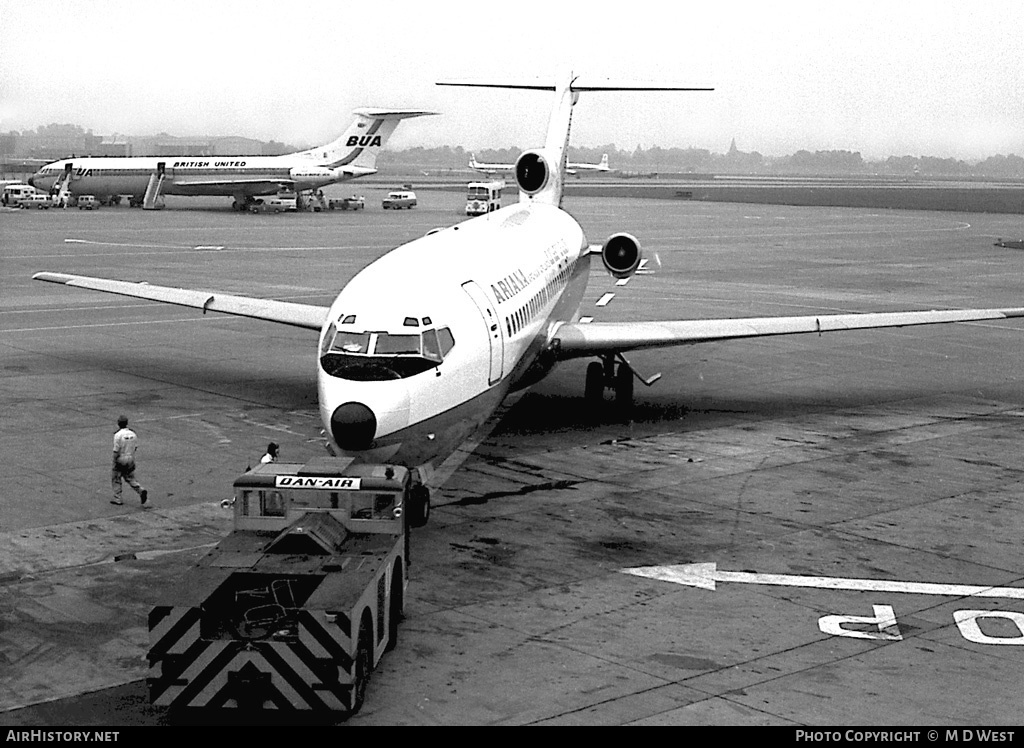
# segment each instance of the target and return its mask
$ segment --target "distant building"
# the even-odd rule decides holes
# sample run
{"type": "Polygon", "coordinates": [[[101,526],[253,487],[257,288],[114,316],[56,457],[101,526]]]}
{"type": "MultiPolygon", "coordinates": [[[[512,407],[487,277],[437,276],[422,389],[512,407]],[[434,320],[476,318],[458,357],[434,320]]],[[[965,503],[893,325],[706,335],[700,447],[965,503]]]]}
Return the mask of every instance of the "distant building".
{"type": "Polygon", "coordinates": [[[243,137],[228,136],[224,137],[215,138],[212,143],[212,155],[218,156],[239,155],[265,155],[264,148],[265,144],[261,141],[243,137]]]}
{"type": "Polygon", "coordinates": [[[123,136],[114,135],[103,138],[99,146],[99,150],[95,155],[99,156],[122,157],[129,157],[133,155],[132,144],[123,136]]]}
{"type": "Polygon", "coordinates": [[[203,139],[173,138],[169,139],[159,139],[154,142],[152,155],[161,156],[208,156],[213,155],[213,145],[209,140],[203,139]]]}
{"type": "Polygon", "coordinates": [[[52,161],[74,155],[85,156],[97,154],[103,138],[87,133],[77,132],[69,126],[59,126],[46,129],[41,133],[26,132],[16,139],[14,155],[23,158],[31,158],[52,161]]]}

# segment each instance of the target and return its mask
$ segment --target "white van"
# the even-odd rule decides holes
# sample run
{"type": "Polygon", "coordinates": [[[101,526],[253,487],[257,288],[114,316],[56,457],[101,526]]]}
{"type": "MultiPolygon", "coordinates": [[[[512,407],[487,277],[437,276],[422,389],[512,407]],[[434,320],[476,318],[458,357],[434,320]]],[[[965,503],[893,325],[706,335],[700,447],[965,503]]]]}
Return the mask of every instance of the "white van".
{"type": "Polygon", "coordinates": [[[0,197],[0,202],[3,206],[10,207],[21,207],[23,202],[28,201],[37,192],[33,186],[23,183],[17,183],[13,184],[8,184],[3,187],[2,197],[0,197]]]}
{"type": "Polygon", "coordinates": [[[49,209],[52,205],[52,201],[49,195],[39,192],[38,192],[21,201],[21,207],[24,208],[49,209]]]}
{"type": "Polygon", "coordinates": [[[382,200],[382,209],[411,209],[417,205],[417,201],[415,193],[410,191],[392,191],[382,200]]]}

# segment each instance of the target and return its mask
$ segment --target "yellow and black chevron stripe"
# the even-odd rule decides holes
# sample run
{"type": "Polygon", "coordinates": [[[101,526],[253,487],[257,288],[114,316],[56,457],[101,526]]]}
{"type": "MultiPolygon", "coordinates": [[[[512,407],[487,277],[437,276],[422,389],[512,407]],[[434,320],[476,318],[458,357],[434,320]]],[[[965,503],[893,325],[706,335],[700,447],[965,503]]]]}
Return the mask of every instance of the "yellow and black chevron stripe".
{"type": "Polygon", "coordinates": [[[159,606],[151,611],[149,621],[151,647],[149,653],[150,675],[148,679],[151,703],[171,707],[237,707],[242,706],[322,712],[350,710],[353,659],[350,621],[347,616],[323,611],[298,610],[298,638],[292,641],[257,640],[237,638],[204,639],[201,633],[199,608],[159,606]]]}

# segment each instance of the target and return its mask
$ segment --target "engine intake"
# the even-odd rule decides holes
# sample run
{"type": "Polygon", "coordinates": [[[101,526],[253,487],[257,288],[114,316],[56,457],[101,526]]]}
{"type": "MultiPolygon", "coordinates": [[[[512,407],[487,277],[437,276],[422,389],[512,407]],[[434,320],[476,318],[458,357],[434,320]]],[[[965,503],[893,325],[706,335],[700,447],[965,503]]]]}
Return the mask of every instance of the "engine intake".
{"type": "Polygon", "coordinates": [[[611,275],[620,279],[632,276],[639,267],[642,257],[642,251],[639,241],[629,233],[618,233],[610,236],[601,247],[601,258],[605,267],[611,275]]]}
{"type": "Polygon", "coordinates": [[[540,192],[547,185],[550,175],[550,167],[544,154],[539,151],[525,151],[516,162],[515,171],[516,181],[521,190],[530,195],[540,192]]]}

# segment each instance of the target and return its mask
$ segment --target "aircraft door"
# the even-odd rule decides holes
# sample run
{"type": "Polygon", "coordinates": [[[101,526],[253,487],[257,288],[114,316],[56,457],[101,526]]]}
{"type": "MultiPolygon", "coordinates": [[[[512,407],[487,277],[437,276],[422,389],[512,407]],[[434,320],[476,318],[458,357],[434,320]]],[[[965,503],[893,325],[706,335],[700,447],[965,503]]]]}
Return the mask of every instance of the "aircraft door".
{"type": "Polygon", "coordinates": [[[489,385],[493,385],[502,378],[503,371],[503,339],[500,322],[496,311],[490,301],[479,286],[474,281],[469,281],[463,284],[463,288],[476,305],[487,328],[490,348],[489,385]]]}

